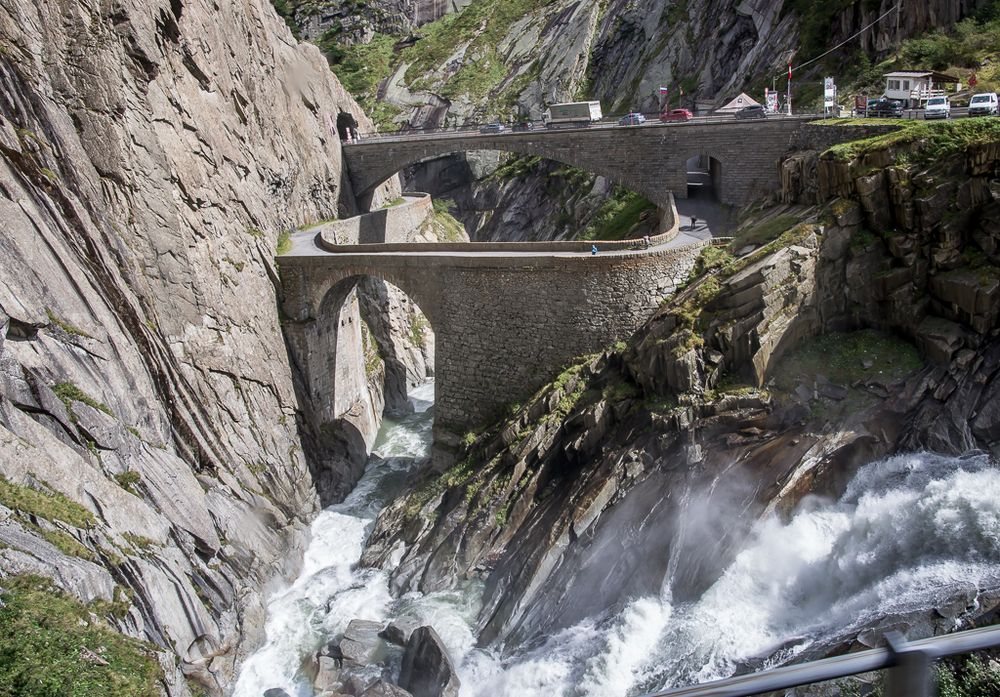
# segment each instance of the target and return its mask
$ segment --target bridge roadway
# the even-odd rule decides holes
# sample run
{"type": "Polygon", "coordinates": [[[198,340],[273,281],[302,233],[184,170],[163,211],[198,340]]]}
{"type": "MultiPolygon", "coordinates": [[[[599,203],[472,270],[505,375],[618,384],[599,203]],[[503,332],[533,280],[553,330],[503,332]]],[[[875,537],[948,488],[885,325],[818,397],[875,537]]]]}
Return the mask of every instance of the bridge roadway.
{"type": "Polygon", "coordinates": [[[313,426],[318,433],[341,421],[344,406],[332,402],[344,370],[337,371],[338,335],[347,329],[342,308],[362,276],[380,278],[400,288],[423,310],[435,332],[436,442],[455,445],[463,432],[495,419],[506,404],[525,399],[578,356],[600,350],[636,331],[686,276],[706,240],[678,229],[676,210],[671,206],[673,225],[648,249],[626,247],[638,241],[596,244],[605,250],[591,256],[589,242],[332,245],[322,231],[295,234],[290,252],[278,258],[282,286],[284,325],[293,361],[299,367],[319,422],[313,426]]]}
{"type": "Polygon", "coordinates": [[[526,132],[491,134],[452,131],[382,136],[345,144],[343,151],[354,192],[364,202],[381,183],[407,167],[421,161],[451,153],[478,150],[497,150],[547,158],[597,174],[639,193],[660,206],[666,206],[669,193],[681,198],[687,197],[687,161],[697,155],[710,161],[712,181],[721,202],[739,206],[775,190],[779,187],[778,161],[790,150],[805,125],[819,117],[811,116],[775,117],[753,121],[713,117],[675,123],[647,123],[641,126],[600,125],[587,128],[541,129],[526,132]]]}

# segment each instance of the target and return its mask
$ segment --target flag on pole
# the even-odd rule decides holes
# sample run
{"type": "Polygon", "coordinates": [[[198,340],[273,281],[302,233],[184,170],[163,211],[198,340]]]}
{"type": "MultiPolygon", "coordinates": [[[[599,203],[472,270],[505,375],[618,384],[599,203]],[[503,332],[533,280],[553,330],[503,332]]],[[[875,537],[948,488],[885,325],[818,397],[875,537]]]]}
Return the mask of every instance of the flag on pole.
{"type": "Polygon", "coordinates": [[[666,94],[670,91],[668,87],[660,86],[659,88],[659,92],[662,96],[662,94],[666,94]]]}
{"type": "Polygon", "coordinates": [[[792,67],[791,63],[788,63],[788,79],[791,80],[792,78],[792,67]]]}

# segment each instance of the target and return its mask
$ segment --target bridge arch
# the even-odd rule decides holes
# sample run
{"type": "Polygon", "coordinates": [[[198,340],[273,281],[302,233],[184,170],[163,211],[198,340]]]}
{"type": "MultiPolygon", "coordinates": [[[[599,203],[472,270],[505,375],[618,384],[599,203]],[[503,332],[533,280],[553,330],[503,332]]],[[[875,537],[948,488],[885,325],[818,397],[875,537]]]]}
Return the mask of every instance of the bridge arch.
{"type": "MultiPolygon", "coordinates": [[[[384,413],[399,413],[407,405],[406,390],[412,385],[395,341],[388,344],[376,340],[374,335],[383,314],[382,302],[397,302],[404,296],[416,309],[410,316],[423,315],[421,304],[399,285],[412,286],[398,275],[363,266],[325,275],[318,283],[313,283],[300,302],[295,320],[286,319],[286,335],[299,379],[299,400],[307,405],[302,411],[306,417],[305,437],[311,439],[312,451],[318,456],[309,463],[321,502],[326,505],[342,499],[362,474],[384,413]],[[384,280],[390,288],[382,288],[383,295],[376,295],[374,285],[368,289],[368,297],[363,299],[359,291],[363,285],[374,280],[384,280]]],[[[434,372],[433,347],[426,367],[434,372]]],[[[291,307],[287,302],[283,309],[287,315],[291,307]]],[[[426,317],[433,332],[433,319],[426,317]]]]}
{"type": "MultiPolygon", "coordinates": [[[[380,185],[408,167],[446,155],[481,150],[502,152],[520,155],[539,157],[586,171],[640,194],[661,207],[668,206],[670,189],[664,188],[659,178],[643,172],[641,163],[633,167],[623,167],[606,151],[593,151],[583,147],[564,147],[546,137],[551,134],[518,133],[491,137],[484,136],[474,137],[434,138],[420,148],[405,144],[377,163],[359,163],[361,159],[367,160],[364,154],[365,145],[345,147],[345,154],[351,173],[352,183],[359,200],[367,201],[380,185]]],[[[674,187],[685,180],[682,174],[672,177],[674,187]]],[[[561,131],[565,139],[567,133],[587,131],[561,131]]]]}

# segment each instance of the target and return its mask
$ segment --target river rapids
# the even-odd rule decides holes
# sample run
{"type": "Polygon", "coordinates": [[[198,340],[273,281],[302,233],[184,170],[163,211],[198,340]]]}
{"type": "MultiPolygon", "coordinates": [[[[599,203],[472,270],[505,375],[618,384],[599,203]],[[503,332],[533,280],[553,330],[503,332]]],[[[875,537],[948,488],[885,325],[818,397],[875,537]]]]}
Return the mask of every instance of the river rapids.
{"type": "MultiPolygon", "coordinates": [[[[757,523],[746,545],[715,583],[694,602],[673,604],[669,576],[658,596],[640,597],[556,633],[530,648],[507,655],[475,646],[474,624],[482,589],[474,583],[453,592],[392,597],[385,571],[355,567],[379,509],[403,489],[408,471],[429,453],[434,385],[428,383],[410,394],[415,412],[400,421],[385,421],[363,479],[343,503],[327,508],[315,522],[300,578],[270,598],[265,645],[244,664],[233,696],[260,697],[267,688],[281,687],[295,697],[314,697],[310,681],[299,673],[303,660],[339,633],[355,618],[385,621],[405,615],[435,627],[459,668],[463,697],[590,696],[617,697],[726,677],[747,666],[757,669],[819,655],[892,618],[926,616],[928,608],[959,606],[949,623],[976,611],[980,594],[995,598],[1000,592],[1000,471],[986,454],[953,457],[924,453],[898,455],[869,464],[858,471],[840,500],[809,499],[789,521],[770,516],[757,523]]],[[[398,651],[388,660],[398,670],[398,651]]]]}

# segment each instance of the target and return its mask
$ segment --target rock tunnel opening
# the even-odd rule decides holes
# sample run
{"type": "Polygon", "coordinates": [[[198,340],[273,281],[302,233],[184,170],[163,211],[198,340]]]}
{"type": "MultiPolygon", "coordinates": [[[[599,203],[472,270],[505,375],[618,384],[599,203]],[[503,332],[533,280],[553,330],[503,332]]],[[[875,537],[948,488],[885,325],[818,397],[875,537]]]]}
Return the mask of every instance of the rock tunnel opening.
{"type": "Polygon", "coordinates": [[[313,440],[312,474],[323,506],[340,501],[353,487],[362,474],[384,416],[400,416],[412,409],[407,396],[409,391],[434,377],[434,333],[428,318],[406,293],[385,280],[371,276],[356,275],[337,282],[326,292],[306,333],[308,364],[305,377],[308,393],[306,417],[313,440]]]}

